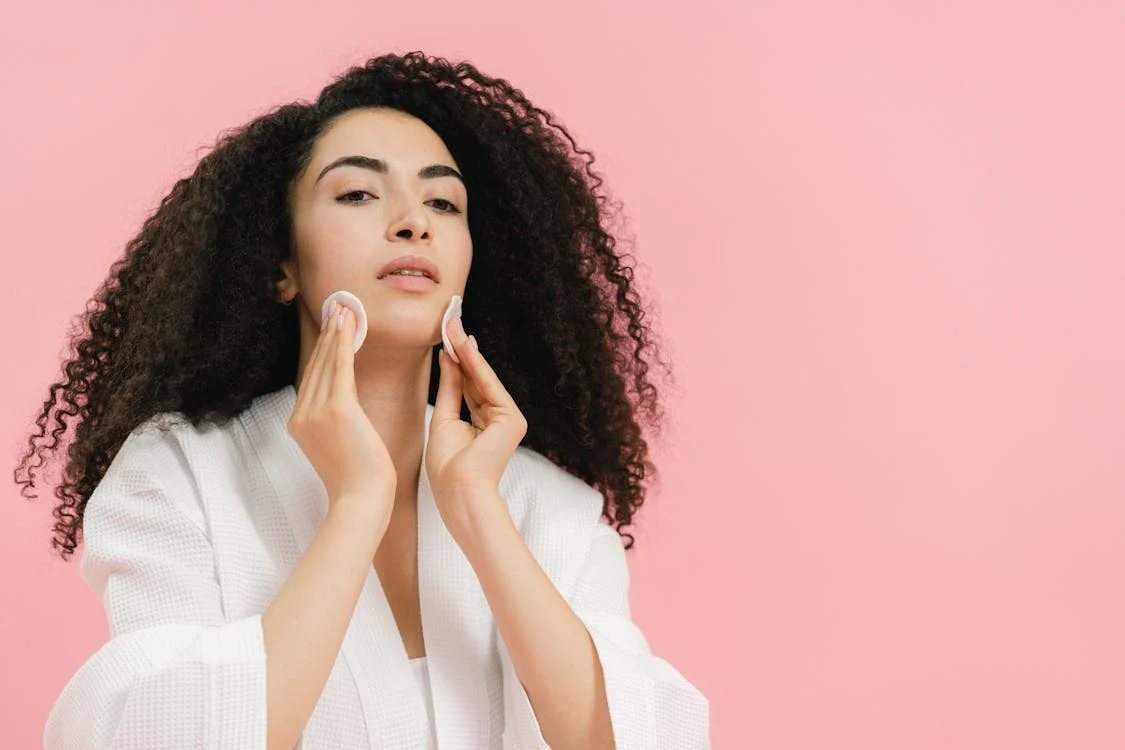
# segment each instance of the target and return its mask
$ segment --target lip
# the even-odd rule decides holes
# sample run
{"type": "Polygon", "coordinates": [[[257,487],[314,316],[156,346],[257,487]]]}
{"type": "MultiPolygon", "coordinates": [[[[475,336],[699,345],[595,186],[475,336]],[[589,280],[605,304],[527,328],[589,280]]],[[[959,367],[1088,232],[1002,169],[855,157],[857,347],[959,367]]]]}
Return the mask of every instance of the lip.
{"type": "Polygon", "coordinates": [[[382,279],[398,270],[407,269],[421,270],[426,273],[435,284],[440,282],[440,276],[436,265],[425,257],[417,255],[403,255],[387,263],[378,273],[377,278],[382,279]]]}
{"type": "Polygon", "coordinates": [[[427,292],[431,290],[436,290],[438,285],[429,278],[419,276],[401,275],[389,275],[380,280],[381,282],[406,291],[427,292]]]}

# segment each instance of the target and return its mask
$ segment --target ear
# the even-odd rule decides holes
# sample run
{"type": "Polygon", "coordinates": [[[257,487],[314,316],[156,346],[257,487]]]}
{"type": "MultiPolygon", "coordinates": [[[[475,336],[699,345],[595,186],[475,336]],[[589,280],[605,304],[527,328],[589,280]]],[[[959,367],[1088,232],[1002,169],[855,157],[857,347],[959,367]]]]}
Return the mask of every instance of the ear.
{"type": "Polygon", "coordinates": [[[291,302],[299,292],[299,286],[296,275],[295,264],[291,261],[287,260],[282,262],[281,266],[284,274],[283,278],[277,282],[276,286],[277,294],[277,299],[279,303],[287,304],[291,302]]]}

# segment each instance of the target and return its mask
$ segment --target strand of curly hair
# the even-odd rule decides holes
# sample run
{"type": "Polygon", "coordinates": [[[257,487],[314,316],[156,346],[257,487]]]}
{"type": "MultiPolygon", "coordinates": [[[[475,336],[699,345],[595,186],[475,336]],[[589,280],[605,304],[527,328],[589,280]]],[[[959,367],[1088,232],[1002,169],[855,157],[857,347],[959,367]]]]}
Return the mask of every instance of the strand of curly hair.
{"type": "MultiPolygon", "coordinates": [[[[415,53],[379,56],[349,69],[323,89],[314,103],[288,103],[221,135],[190,176],[179,180],[126,246],[82,315],[59,381],[52,384],[14,475],[24,497],[35,498],[36,480],[49,458],[62,452],[63,436],[74,428],[55,498],[52,547],[67,560],[80,542],[85,506],[128,434],[155,415],[178,411],[196,426],[208,421],[221,424],[245,410],[255,398],[295,382],[298,352],[297,309],[276,303],[275,284],[293,251],[288,198],[290,185],[307,168],[315,141],[341,114],[359,107],[389,107],[419,117],[441,137],[461,167],[474,205],[469,222],[475,253],[465,292],[463,318],[529,422],[523,443],[604,493],[603,514],[632,548],[635,539],[628,531],[655,471],[641,427],[659,431],[664,414],[649,369],[655,363],[671,374],[652,340],[627,254],[619,254],[610,227],[620,210],[607,199],[591,153],[579,148],[567,130],[504,79],[487,77],[471,64],[415,53]]],[[[435,358],[428,397],[433,402],[439,373],[435,358]]]]}

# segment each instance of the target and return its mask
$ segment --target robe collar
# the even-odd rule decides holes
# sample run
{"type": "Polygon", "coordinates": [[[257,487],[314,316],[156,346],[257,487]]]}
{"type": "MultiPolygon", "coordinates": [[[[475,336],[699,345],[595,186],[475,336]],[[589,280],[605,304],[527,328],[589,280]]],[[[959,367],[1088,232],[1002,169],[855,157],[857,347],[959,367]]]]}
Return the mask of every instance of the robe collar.
{"type": "MultiPolygon", "coordinates": [[[[493,617],[474,570],[440,519],[425,466],[430,424],[434,407],[426,404],[423,452],[417,485],[419,590],[423,632],[439,746],[488,747],[499,730],[490,724],[502,715],[502,688],[493,617]]],[[[387,599],[373,565],[369,569],[340,652],[354,673],[372,747],[426,748],[428,731],[425,704],[387,599]]],[[[305,553],[327,515],[328,505],[324,484],[287,428],[296,400],[296,389],[291,385],[258,398],[242,417],[299,547],[299,557],[305,553]]]]}

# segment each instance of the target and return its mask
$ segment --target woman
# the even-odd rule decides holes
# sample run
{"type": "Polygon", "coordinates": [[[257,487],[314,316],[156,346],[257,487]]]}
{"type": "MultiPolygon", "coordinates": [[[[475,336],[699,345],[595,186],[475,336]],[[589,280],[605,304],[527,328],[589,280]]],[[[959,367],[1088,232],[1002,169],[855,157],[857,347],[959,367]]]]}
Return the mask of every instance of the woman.
{"type": "Polygon", "coordinates": [[[100,289],[64,381],[53,386],[16,477],[26,492],[72,418],[80,418],[58,495],[54,544],[66,559],[83,542],[81,574],[105,605],[112,638],[72,677],[52,710],[44,737],[46,748],[591,748],[706,747],[709,702],[671,666],[654,655],[630,617],[625,549],[650,465],[637,414],[660,415],[645,353],[652,349],[629,269],[618,256],[592,162],[577,164],[569,134],[503,79],[488,78],[471,65],[413,54],[376,57],[332,82],[313,104],[287,104],[230,134],[161,202],[100,289]],[[323,305],[335,290],[351,291],[366,310],[368,331],[358,351],[354,313],[323,305]],[[442,350],[442,317],[454,295],[464,296],[464,316],[445,327],[457,360],[442,350]]]}

